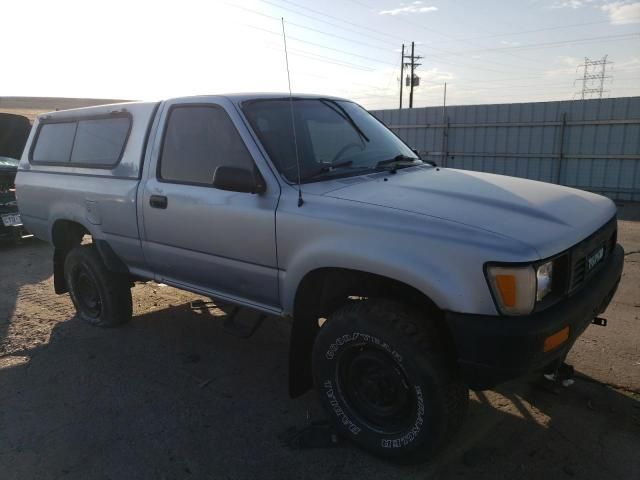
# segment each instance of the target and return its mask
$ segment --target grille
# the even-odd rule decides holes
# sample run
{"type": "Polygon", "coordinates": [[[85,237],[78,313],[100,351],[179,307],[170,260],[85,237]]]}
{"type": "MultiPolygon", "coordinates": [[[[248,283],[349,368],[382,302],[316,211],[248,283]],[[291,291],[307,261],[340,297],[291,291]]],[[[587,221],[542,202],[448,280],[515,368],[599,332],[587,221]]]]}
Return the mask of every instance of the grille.
{"type": "Polygon", "coordinates": [[[575,290],[580,287],[583,282],[585,277],[586,265],[586,258],[583,258],[575,264],[572,279],[571,291],[575,290]]]}
{"type": "Polygon", "coordinates": [[[617,224],[615,216],[602,227],[587,238],[580,242],[570,249],[571,274],[568,292],[573,293],[579,290],[586,282],[590,278],[608,262],[611,253],[616,244],[617,224]],[[585,263],[588,256],[596,251],[599,247],[604,247],[604,255],[602,260],[594,267],[588,272],[585,263]]]}

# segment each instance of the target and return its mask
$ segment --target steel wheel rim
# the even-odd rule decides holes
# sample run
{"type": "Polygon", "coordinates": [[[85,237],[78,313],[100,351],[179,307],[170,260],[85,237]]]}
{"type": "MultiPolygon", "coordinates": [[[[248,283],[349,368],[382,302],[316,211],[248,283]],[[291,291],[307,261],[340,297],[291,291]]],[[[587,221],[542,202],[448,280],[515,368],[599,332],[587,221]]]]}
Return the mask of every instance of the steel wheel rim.
{"type": "Polygon", "coordinates": [[[385,350],[367,345],[358,345],[348,348],[339,356],[337,368],[337,386],[350,411],[361,422],[376,431],[385,434],[398,434],[410,427],[417,408],[417,400],[403,367],[385,350]]]}
{"type": "Polygon", "coordinates": [[[84,268],[79,268],[76,272],[75,276],[76,296],[80,309],[86,314],[92,318],[97,318],[100,316],[102,309],[102,302],[98,288],[92,276],[84,268]]]}

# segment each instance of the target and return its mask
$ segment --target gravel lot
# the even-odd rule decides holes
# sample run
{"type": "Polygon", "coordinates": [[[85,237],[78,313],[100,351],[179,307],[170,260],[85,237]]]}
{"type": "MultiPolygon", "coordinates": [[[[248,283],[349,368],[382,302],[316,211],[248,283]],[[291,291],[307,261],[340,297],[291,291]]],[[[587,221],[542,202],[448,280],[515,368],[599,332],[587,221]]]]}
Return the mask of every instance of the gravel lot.
{"type": "Polygon", "coordinates": [[[69,297],[53,294],[49,245],[33,240],[19,247],[0,246],[0,477],[4,479],[150,479],[291,478],[372,479],[454,478],[639,479],[640,471],[640,204],[620,206],[620,240],[627,252],[622,285],[605,315],[609,327],[591,326],[577,342],[569,358],[578,373],[574,386],[555,390],[541,387],[536,378],[510,383],[494,391],[472,393],[468,421],[453,445],[436,460],[421,466],[401,467],[385,463],[341,442],[332,447],[310,448],[302,440],[311,423],[325,420],[312,391],[296,401],[287,397],[288,322],[269,318],[251,339],[243,340],[224,333],[219,309],[192,309],[189,303],[202,297],[154,284],[137,284],[134,289],[134,321],[122,328],[108,330],[90,327],[76,319],[69,297]]]}

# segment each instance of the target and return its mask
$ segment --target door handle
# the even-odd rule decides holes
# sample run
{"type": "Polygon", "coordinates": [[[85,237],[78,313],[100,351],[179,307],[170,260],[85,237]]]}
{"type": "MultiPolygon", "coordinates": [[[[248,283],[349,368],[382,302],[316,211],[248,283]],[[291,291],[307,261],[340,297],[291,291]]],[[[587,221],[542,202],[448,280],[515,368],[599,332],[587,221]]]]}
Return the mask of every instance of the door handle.
{"type": "Polygon", "coordinates": [[[168,201],[166,196],[156,195],[151,195],[149,203],[152,208],[165,209],[167,208],[168,201]]]}

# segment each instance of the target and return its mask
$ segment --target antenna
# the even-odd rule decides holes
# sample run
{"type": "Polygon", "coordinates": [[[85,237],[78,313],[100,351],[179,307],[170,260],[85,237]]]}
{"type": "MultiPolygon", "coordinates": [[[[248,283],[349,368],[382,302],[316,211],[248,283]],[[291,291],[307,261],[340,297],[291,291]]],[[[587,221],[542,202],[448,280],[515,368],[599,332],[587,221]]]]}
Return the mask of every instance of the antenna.
{"type": "Polygon", "coordinates": [[[285,53],[286,66],[288,82],[289,96],[291,119],[293,134],[295,152],[297,169],[298,202],[298,207],[302,206],[304,202],[303,201],[301,187],[301,181],[300,164],[297,141],[294,112],[289,68],[287,47],[284,20],[281,16],[283,37],[285,53]]]}

